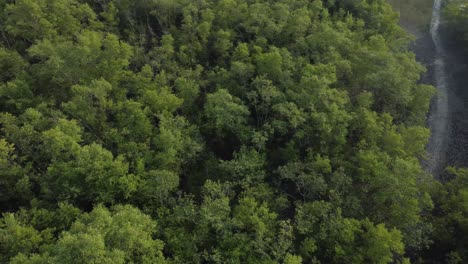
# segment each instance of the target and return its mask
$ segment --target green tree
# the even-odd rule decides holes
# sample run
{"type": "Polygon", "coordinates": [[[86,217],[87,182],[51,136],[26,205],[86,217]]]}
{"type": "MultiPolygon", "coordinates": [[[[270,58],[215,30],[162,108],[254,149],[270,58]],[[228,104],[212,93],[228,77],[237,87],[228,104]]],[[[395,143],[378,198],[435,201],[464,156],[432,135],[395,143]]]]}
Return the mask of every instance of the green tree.
{"type": "Polygon", "coordinates": [[[243,105],[239,98],[233,97],[226,89],[219,89],[217,92],[207,95],[207,102],[205,106],[205,112],[209,123],[214,130],[218,131],[219,136],[223,136],[224,133],[228,133],[241,134],[243,128],[247,123],[247,119],[250,113],[247,107],[243,105]]]}
{"type": "Polygon", "coordinates": [[[451,178],[446,184],[438,183],[434,184],[432,193],[434,201],[434,207],[431,222],[434,226],[434,230],[433,237],[434,243],[428,251],[428,257],[449,263],[464,263],[468,258],[467,244],[468,228],[468,219],[467,215],[468,211],[467,203],[468,199],[468,171],[465,169],[448,168],[451,178]],[[437,254],[433,249],[437,248],[437,254]]]}
{"type": "Polygon", "coordinates": [[[0,221],[0,248],[2,252],[1,261],[6,263],[13,257],[20,253],[24,254],[28,254],[37,252],[43,240],[42,236],[38,231],[31,227],[22,225],[15,217],[12,213],[3,215],[0,221]]]}
{"type": "Polygon", "coordinates": [[[47,176],[42,183],[43,190],[50,199],[55,199],[73,202],[90,203],[96,202],[113,203],[119,199],[128,198],[136,189],[137,185],[136,180],[133,175],[128,174],[128,164],[124,162],[122,157],[114,158],[112,154],[101,146],[96,144],[92,144],[79,148],[78,152],[69,159],[55,161],[51,163],[47,170],[47,176]]]}
{"type": "Polygon", "coordinates": [[[305,261],[325,261],[328,263],[363,263],[367,262],[374,263],[390,263],[398,261],[397,263],[408,263],[407,260],[399,261],[404,253],[404,247],[401,232],[395,229],[389,230],[382,224],[375,225],[367,219],[359,221],[355,219],[343,218],[340,208],[334,208],[332,204],[324,201],[315,201],[309,203],[299,204],[296,210],[296,227],[301,239],[301,254],[305,261]]]}
{"type": "Polygon", "coordinates": [[[162,254],[163,242],[152,237],[156,230],[156,222],[136,209],[130,206],[116,206],[109,210],[101,206],[97,206],[91,213],[82,215],[72,226],[70,230],[62,233],[60,238],[56,243],[44,248],[44,252],[39,255],[32,255],[29,259],[23,253],[13,259],[11,263],[127,263],[166,263],[162,254]]]}

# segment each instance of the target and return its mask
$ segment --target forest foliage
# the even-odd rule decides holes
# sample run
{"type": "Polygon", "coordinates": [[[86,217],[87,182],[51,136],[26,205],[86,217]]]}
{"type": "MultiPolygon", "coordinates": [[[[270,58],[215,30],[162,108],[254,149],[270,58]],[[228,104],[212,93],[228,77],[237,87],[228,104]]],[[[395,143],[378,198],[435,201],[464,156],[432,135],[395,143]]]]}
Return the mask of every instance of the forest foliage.
{"type": "Polygon", "coordinates": [[[447,23],[446,28],[449,32],[449,37],[459,43],[465,53],[468,52],[466,46],[468,42],[468,1],[464,0],[451,0],[446,3],[444,9],[444,17],[447,23]]]}
{"type": "Polygon", "coordinates": [[[424,122],[434,88],[417,82],[424,70],[408,47],[411,39],[398,25],[398,16],[384,0],[216,0],[100,0],[0,0],[0,210],[0,263],[11,263],[405,263],[426,261],[466,261],[467,208],[466,171],[453,171],[458,177],[447,184],[436,183],[421,167],[429,134],[424,122]]]}

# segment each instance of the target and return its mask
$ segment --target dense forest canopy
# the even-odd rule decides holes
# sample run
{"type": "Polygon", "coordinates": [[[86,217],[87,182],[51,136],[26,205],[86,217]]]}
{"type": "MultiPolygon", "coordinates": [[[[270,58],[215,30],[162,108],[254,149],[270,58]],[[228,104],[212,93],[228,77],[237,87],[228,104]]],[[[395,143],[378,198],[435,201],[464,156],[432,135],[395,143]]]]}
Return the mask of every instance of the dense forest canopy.
{"type": "Polygon", "coordinates": [[[0,0],[0,206],[3,216],[0,220],[0,263],[403,263],[429,261],[467,261],[466,240],[452,238],[457,230],[466,230],[467,171],[452,171],[460,177],[445,185],[436,182],[420,168],[429,134],[424,121],[435,88],[418,83],[423,68],[408,49],[411,39],[398,25],[398,16],[384,0],[99,0],[0,0]]]}

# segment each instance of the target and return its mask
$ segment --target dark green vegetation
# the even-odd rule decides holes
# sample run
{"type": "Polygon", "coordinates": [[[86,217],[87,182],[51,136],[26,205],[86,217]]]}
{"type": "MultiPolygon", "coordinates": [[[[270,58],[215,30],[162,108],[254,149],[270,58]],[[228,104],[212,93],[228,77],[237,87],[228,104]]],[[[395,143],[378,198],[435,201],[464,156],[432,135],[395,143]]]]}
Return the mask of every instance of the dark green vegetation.
{"type": "Polygon", "coordinates": [[[447,28],[450,34],[450,37],[460,44],[460,46],[464,47],[464,52],[468,53],[468,1],[466,0],[452,0],[447,3],[444,10],[444,16],[447,22],[447,28]]]}
{"type": "Polygon", "coordinates": [[[434,182],[419,166],[429,134],[423,123],[434,88],[416,83],[424,69],[407,49],[409,38],[397,24],[398,17],[384,0],[313,1],[309,0],[152,0],[89,1],[67,0],[0,0],[0,129],[0,208],[4,213],[0,223],[0,263],[406,263],[427,258],[461,260],[465,257],[460,250],[466,242],[466,215],[459,213],[467,201],[466,171],[457,172],[458,178],[445,186],[434,182]],[[432,241],[446,246],[435,251],[428,248],[432,241]]]}

